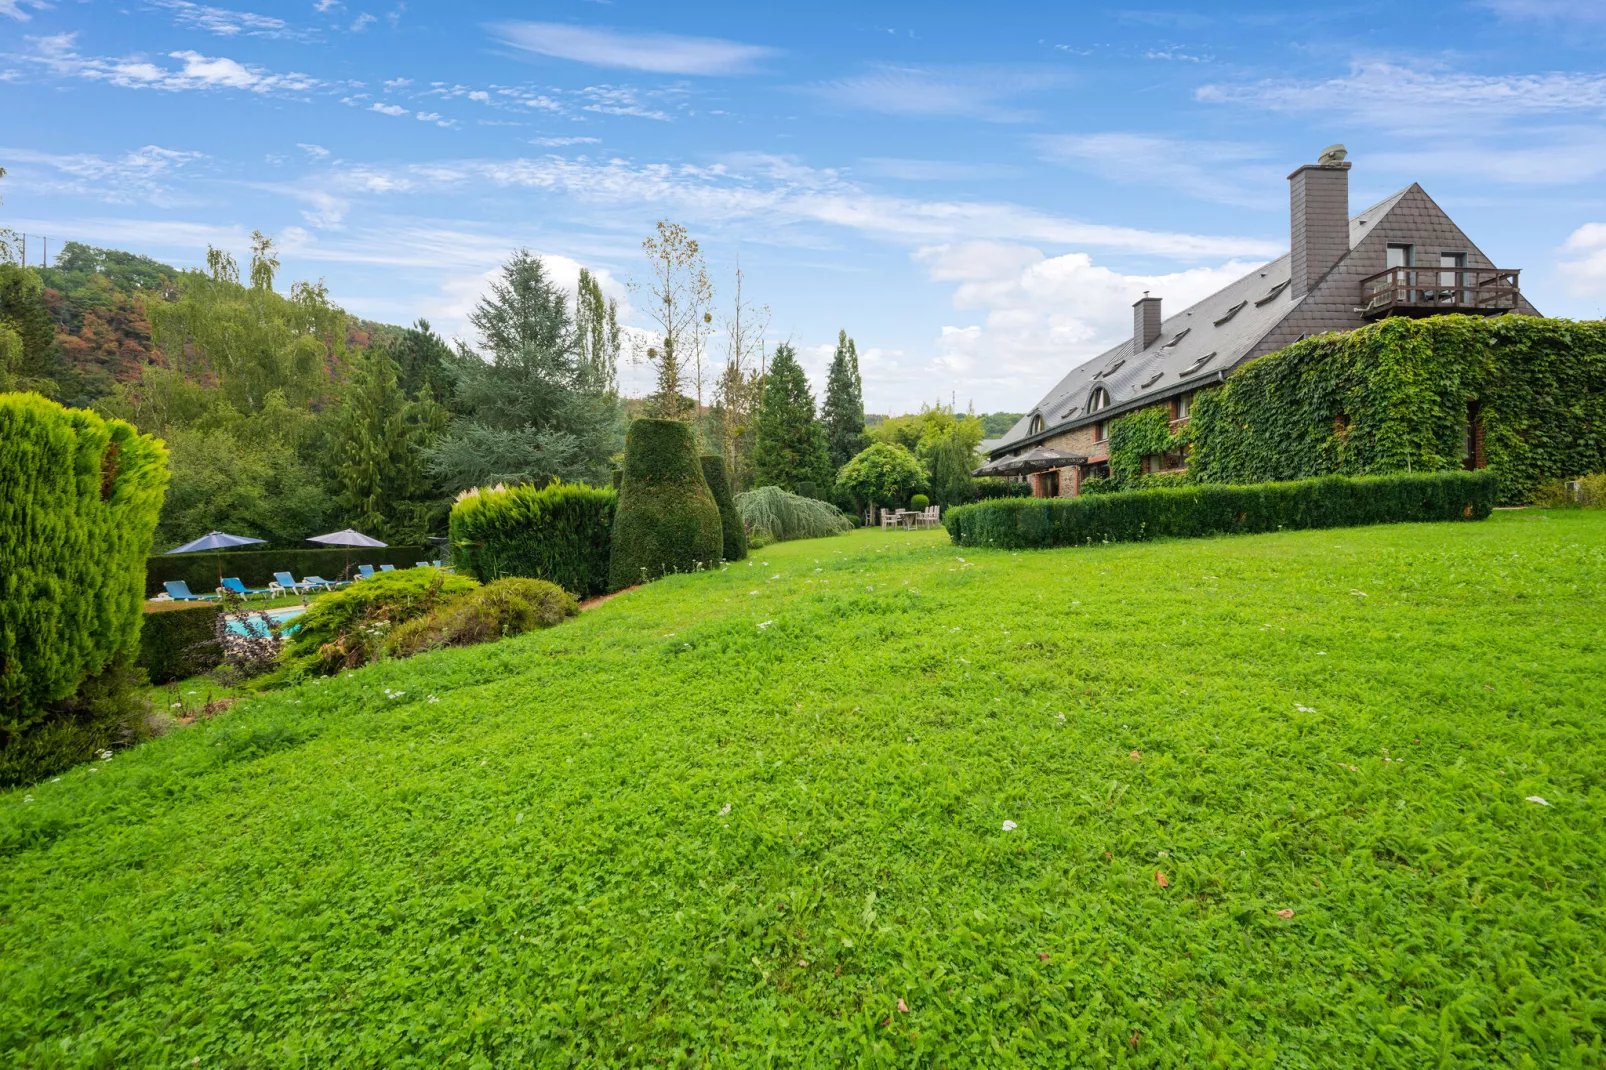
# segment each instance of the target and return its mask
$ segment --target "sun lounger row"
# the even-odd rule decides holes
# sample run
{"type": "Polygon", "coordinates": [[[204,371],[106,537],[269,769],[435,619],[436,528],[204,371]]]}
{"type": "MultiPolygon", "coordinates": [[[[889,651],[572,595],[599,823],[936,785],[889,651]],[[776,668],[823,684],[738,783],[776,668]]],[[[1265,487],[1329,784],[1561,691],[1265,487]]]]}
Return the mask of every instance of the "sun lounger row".
{"type": "MultiPolygon", "coordinates": [[[[165,581],[163,585],[169,597],[176,601],[198,601],[217,600],[225,591],[245,598],[261,595],[271,598],[294,593],[303,593],[319,590],[334,590],[352,583],[348,580],[327,580],[315,575],[309,575],[298,581],[287,571],[275,572],[273,581],[265,588],[249,588],[237,577],[224,578],[214,594],[198,594],[191,591],[185,580],[165,581]]],[[[382,572],[394,572],[397,566],[391,564],[383,564],[376,569],[373,565],[358,565],[358,579],[370,578],[382,572]]],[[[416,563],[418,567],[445,567],[442,561],[431,562],[421,561],[416,563]]]]}

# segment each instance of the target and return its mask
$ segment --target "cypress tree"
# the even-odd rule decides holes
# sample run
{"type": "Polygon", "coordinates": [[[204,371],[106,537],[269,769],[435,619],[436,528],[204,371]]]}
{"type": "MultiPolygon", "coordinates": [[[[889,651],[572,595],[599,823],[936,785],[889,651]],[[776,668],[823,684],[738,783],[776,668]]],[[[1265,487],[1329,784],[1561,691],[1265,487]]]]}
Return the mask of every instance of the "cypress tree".
{"type": "Polygon", "coordinates": [[[724,554],[720,510],[706,482],[691,425],[681,421],[645,417],[632,422],[626,438],[624,474],[613,522],[610,562],[610,587],[619,589],[674,573],[716,567],[724,554]]]}
{"type": "Polygon", "coordinates": [[[758,485],[774,485],[795,493],[800,482],[828,486],[833,482],[825,429],[815,416],[815,402],[806,377],[791,346],[784,343],[778,346],[768,370],[759,414],[755,452],[756,481],[758,485]]]}
{"type": "Polygon", "coordinates": [[[831,467],[834,472],[867,446],[861,378],[855,343],[842,329],[829,371],[825,396],[821,415],[827,436],[828,452],[831,467]]]}
{"type": "Polygon", "coordinates": [[[734,503],[727,469],[723,457],[715,454],[700,457],[705,478],[720,513],[723,538],[723,554],[726,561],[745,560],[748,551],[745,529],[742,519],[734,503]]]}

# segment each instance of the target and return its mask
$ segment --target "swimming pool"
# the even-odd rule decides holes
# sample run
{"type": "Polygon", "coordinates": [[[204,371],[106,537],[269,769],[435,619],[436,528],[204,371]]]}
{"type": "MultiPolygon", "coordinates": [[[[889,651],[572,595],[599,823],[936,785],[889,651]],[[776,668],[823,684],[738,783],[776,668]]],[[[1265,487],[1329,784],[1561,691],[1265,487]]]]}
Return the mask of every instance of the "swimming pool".
{"type": "Polygon", "coordinates": [[[290,635],[295,629],[297,625],[289,623],[307,611],[305,606],[292,606],[273,610],[255,610],[244,613],[230,615],[227,620],[228,629],[235,635],[264,637],[269,633],[260,618],[264,615],[272,619],[279,628],[281,635],[290,635]]]}

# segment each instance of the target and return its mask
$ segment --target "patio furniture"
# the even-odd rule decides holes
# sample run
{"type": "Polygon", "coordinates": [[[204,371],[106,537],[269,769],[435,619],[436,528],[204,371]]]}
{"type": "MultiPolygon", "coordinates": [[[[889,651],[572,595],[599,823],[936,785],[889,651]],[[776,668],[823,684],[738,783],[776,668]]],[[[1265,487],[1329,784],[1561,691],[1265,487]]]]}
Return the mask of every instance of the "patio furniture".
{"type": "Polygon", "coordinates": [[[195,601],[216,600],[219,596],[215,594],[198,595],[191,592],[186,581],[181,580],[177,581],[165,581],[163,586],[172,599],[182,601],[195,601]]]}
{"type": "Polygon", "coordinates": [[[324,588],[326,590],[332,591],[346,585],[349,585],[351,581],[330,581],[316,575],[309,575],[304,578],[303,583],[309,586],[315,586],[324,588]]]}
{"type": "Polygon", "coordinates": [[[226,590],[248,600],[253,595],[268,595],[272,593],[269,588],[247,588],[238,577],[228,577],[223,579],[219,592],[226,590]]]}
{"type": "Polygon", "coordinates": [[[415,561],[415,567],[421,568],[430,567],[430,562],[426,561],[415,561]]]}
{"type": "Polygon", "coordinates": [[[294,592],[304,592],[312,589],[314,584],[305,581],[301,582],[296,581],[288,571],[274,572],[274,581],[269,585],[270,591],[276,595],[294,592]]]}
{"type": "Polygon", "coordinates": [[[367,579],[377,575],[374,566],[366,564],[358,565],[359,579],[367,579]]]}
{"type": "Polygon", "coordinates": [[[915,527],[923,529],[936,527],[940,525],[940,505],[931,505],[915,516],[915,527]]]}
{"type": "Polygon", "coordinates": [[[886,530],[890,527],[899,527],[901,522],[900,515],[900,511],[884,508],[881,510],[881,524],[882,530],[886,530]]]}
{"type": "Polygon", "coordinates": [[[394,564],[383,564],[379,567],[381,572],[391,572],[395,571],[396,567],[394,564]]]}

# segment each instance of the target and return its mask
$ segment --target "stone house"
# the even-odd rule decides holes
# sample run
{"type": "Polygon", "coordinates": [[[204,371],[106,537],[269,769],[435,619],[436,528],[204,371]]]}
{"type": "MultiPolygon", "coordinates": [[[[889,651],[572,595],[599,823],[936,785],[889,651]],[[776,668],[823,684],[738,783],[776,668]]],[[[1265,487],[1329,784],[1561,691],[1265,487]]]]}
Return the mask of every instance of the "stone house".
{"type": "MultiPolygon", "coordinates": [[[[1539,313],[1521,295],[1517,270],[1498,268],[1416,183],[1352,217],[1349,212],[1348,179],[1350,167],[1343,146],[1332,146],[1315,163],[1297,168],[1290,176],[1290,253],[1258,268],[1193,306],[1168,316],[1162,312],[1162,297],[1145,294],[1133,305],[1133,336],[1070,371],[1001,439],[989,443],[989,465],[1043,447],[1063,453],[1026,474],[1037,496],[1076,496],[1085,477],[1109,474],[1108,425],[1116,417],[1155,405],[1168,406],[1174,428],[1187,420],[1195,393],[1220,383],[1240,365],[1314,334],[1353,330],[1387,315],[1539,313]]],[[[1147,457],[1146,472],[1183,466],[1184,457],[1147,457]]]]}

